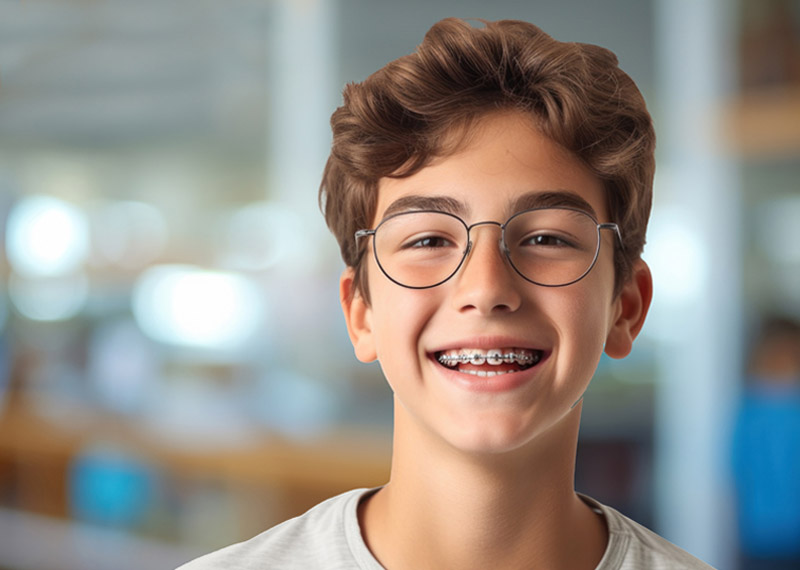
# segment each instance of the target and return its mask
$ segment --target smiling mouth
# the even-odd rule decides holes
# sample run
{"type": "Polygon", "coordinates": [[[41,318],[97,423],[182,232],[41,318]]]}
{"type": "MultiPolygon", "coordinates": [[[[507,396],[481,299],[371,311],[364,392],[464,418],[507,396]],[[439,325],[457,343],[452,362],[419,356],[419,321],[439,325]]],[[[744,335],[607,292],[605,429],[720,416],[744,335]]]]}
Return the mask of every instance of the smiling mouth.
{"type": "Polygon", "coordinates": [[[486,377],[522,371],[534,366],[543,358],[543,351],[519,348],[503,348],[486,350],[466,348],[436,352],[434,356],[438,363],[446,367],[464,373],[482,377],[486,377]]]}

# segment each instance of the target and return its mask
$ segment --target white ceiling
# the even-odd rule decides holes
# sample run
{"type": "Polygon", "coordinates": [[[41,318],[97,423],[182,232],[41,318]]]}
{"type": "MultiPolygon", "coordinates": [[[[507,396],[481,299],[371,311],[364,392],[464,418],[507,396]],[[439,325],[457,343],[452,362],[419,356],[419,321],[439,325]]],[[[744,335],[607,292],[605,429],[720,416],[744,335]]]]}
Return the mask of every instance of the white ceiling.
{"type": "MultiPolygon", "coordinates": [[[[239,147],[263,146],[269,91],[268,41],[275,2],[297,0],[0,0],[0,145],[4,147],[60,145],[95,148],[189,140],[239,147]]],[[[647,89],[652,80],[652,7],[650,1],[626,0],[495,1],[457,0],[332,0],[336,13],[338,86],[363,77],[388,61],[413,49],[433,22],[445,16],[528,19],[560,39],[589,41],[610,47],[619,54],[624,68],[647,89]]]]}
{"type": "MultiPolygon", "coordinates": [[[[263,107],[266,90],[266,55],[265,40],[268,3],[244,0],[220,1],[156,0],[72,1],[0,2],[0,140],[39,143],[62,143],[93,146],[175,137],[213,136],[227,120],[246,125],[255,123],[239,116],[263,107]]],[[[261,136],[263,123],[249,133],[261,136]]]]}

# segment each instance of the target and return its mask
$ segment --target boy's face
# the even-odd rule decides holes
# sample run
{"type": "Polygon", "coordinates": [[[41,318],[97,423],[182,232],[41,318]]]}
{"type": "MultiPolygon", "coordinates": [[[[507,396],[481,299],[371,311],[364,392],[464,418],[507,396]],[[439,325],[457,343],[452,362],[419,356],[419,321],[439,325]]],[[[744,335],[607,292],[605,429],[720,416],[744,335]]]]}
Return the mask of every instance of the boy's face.
{"type": "MultiPolygon", "coordinates": [[[[348,300],[353,272],[346,269],[341,282],[344,313],[358,359],[366,362],[377,358],[398,402],[396,421],[408,422],[464,451],[498,452],[521,447],[566,417],[587,387],[604,349],[613,357],[625,357],[643,321],[649,301],[650,285],[648,268],[640,261],[620,295],[614,297],[614,232],[602,230],[600,253],[595,267],[581,280],[568,286],[547,288],[526,281],[514,271],[498,246],[500,228],[483,224],[470,230],[473,249],[458,272],[447,282],[429,289],[407,289],[392,282],[382,274],[369,247],[367,272],[371,301],[368,305],[359,294],[348,300]],[[446,366],[438,360],[444,354],[454,355],[458,349],[485,354],[491,350],[526,354],[540,360],[526,370],[515,364],[446,366]],[[470,372],[508,370],[502,375],[479,376],[470,372]]],[[[499,113],[485,117],[462,152],[438,160],[408,178],[381,180],[374,228],[398,199],[441,197],[456,201],[466,224],[490,220],[502,223],[515,213],[514,206],[521,198],[546,193],[562,193],[568,206],[582,200],[601,224],[608,221],[603,185],[576,157],[536,131],[527,117],[516,113],[499,113]]]]}

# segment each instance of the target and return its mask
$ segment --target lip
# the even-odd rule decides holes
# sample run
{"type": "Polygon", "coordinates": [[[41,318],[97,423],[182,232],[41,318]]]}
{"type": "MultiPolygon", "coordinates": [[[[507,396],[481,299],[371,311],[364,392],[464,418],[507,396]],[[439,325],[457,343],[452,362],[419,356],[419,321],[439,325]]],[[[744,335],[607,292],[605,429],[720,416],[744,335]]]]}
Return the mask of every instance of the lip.
{"type": "Polygon", "coordinates": [[[482,336],[452,342],[430,351],[427,355],[432,364],[447,380],[461,389],[477,393],[499,393],[508,392],[518,389],[534,380],[542,366],[549,358],[552,351],[540,345],[532,344],[530,340],[501,336],[490,337],[482,336]],[[454,349],[471,348],[486,350],[505,347],[512,347],[540,351],[542,355],[539,361],[529,368],[492,377],[483,377],[462,373],[455,369],[445,367],[438,362],[435,355],[440,352],[454,349]]]}
{"type": "Polygon", "coordinates": [[[449,350],[465,348],[475,348],[485,350],[489,350],[495,348],[512,347],[543,351],[546,355],[550,352],[544,345],[544,343],[532,343],[530,339],[522,339],[517,337],[501,336],[482,336],[478,337],[467,338],[442,345],[428,351],[428,355],[449,350]]]}
{"type": "Polygon", "coordinates": [[[450,369],[440,364],[431,356],[431,361],[436,368],[447,380],[461,389],[477,393],[500,393],[513,391],[533,381],[538,374],[544,362],[548,360],[550,353],[546,351],[539,362],[533,366],[524,370],[491,377],[481,377],[462,373],[455,369],[450,369]]]}

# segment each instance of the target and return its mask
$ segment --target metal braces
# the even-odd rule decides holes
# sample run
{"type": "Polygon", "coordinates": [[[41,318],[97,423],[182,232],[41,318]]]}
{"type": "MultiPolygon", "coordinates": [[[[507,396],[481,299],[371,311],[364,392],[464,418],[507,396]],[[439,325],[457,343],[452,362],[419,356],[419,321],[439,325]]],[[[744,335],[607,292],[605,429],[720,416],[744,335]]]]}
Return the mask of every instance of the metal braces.
{"type": "Polygon", "coordinates": [[[535,357],[531,355],[511,352],[503,354],[482,354],[478,353],[453,355],[439,355],[438,360],[443,364],[455,364],[460,363],[464,364],[469,363],[476,365],[484,364],[489,359],[495,360],[502,359],[504,363],[511,364],[515,362],[522,363],[529,363],[534,361],[535,357]]]}

